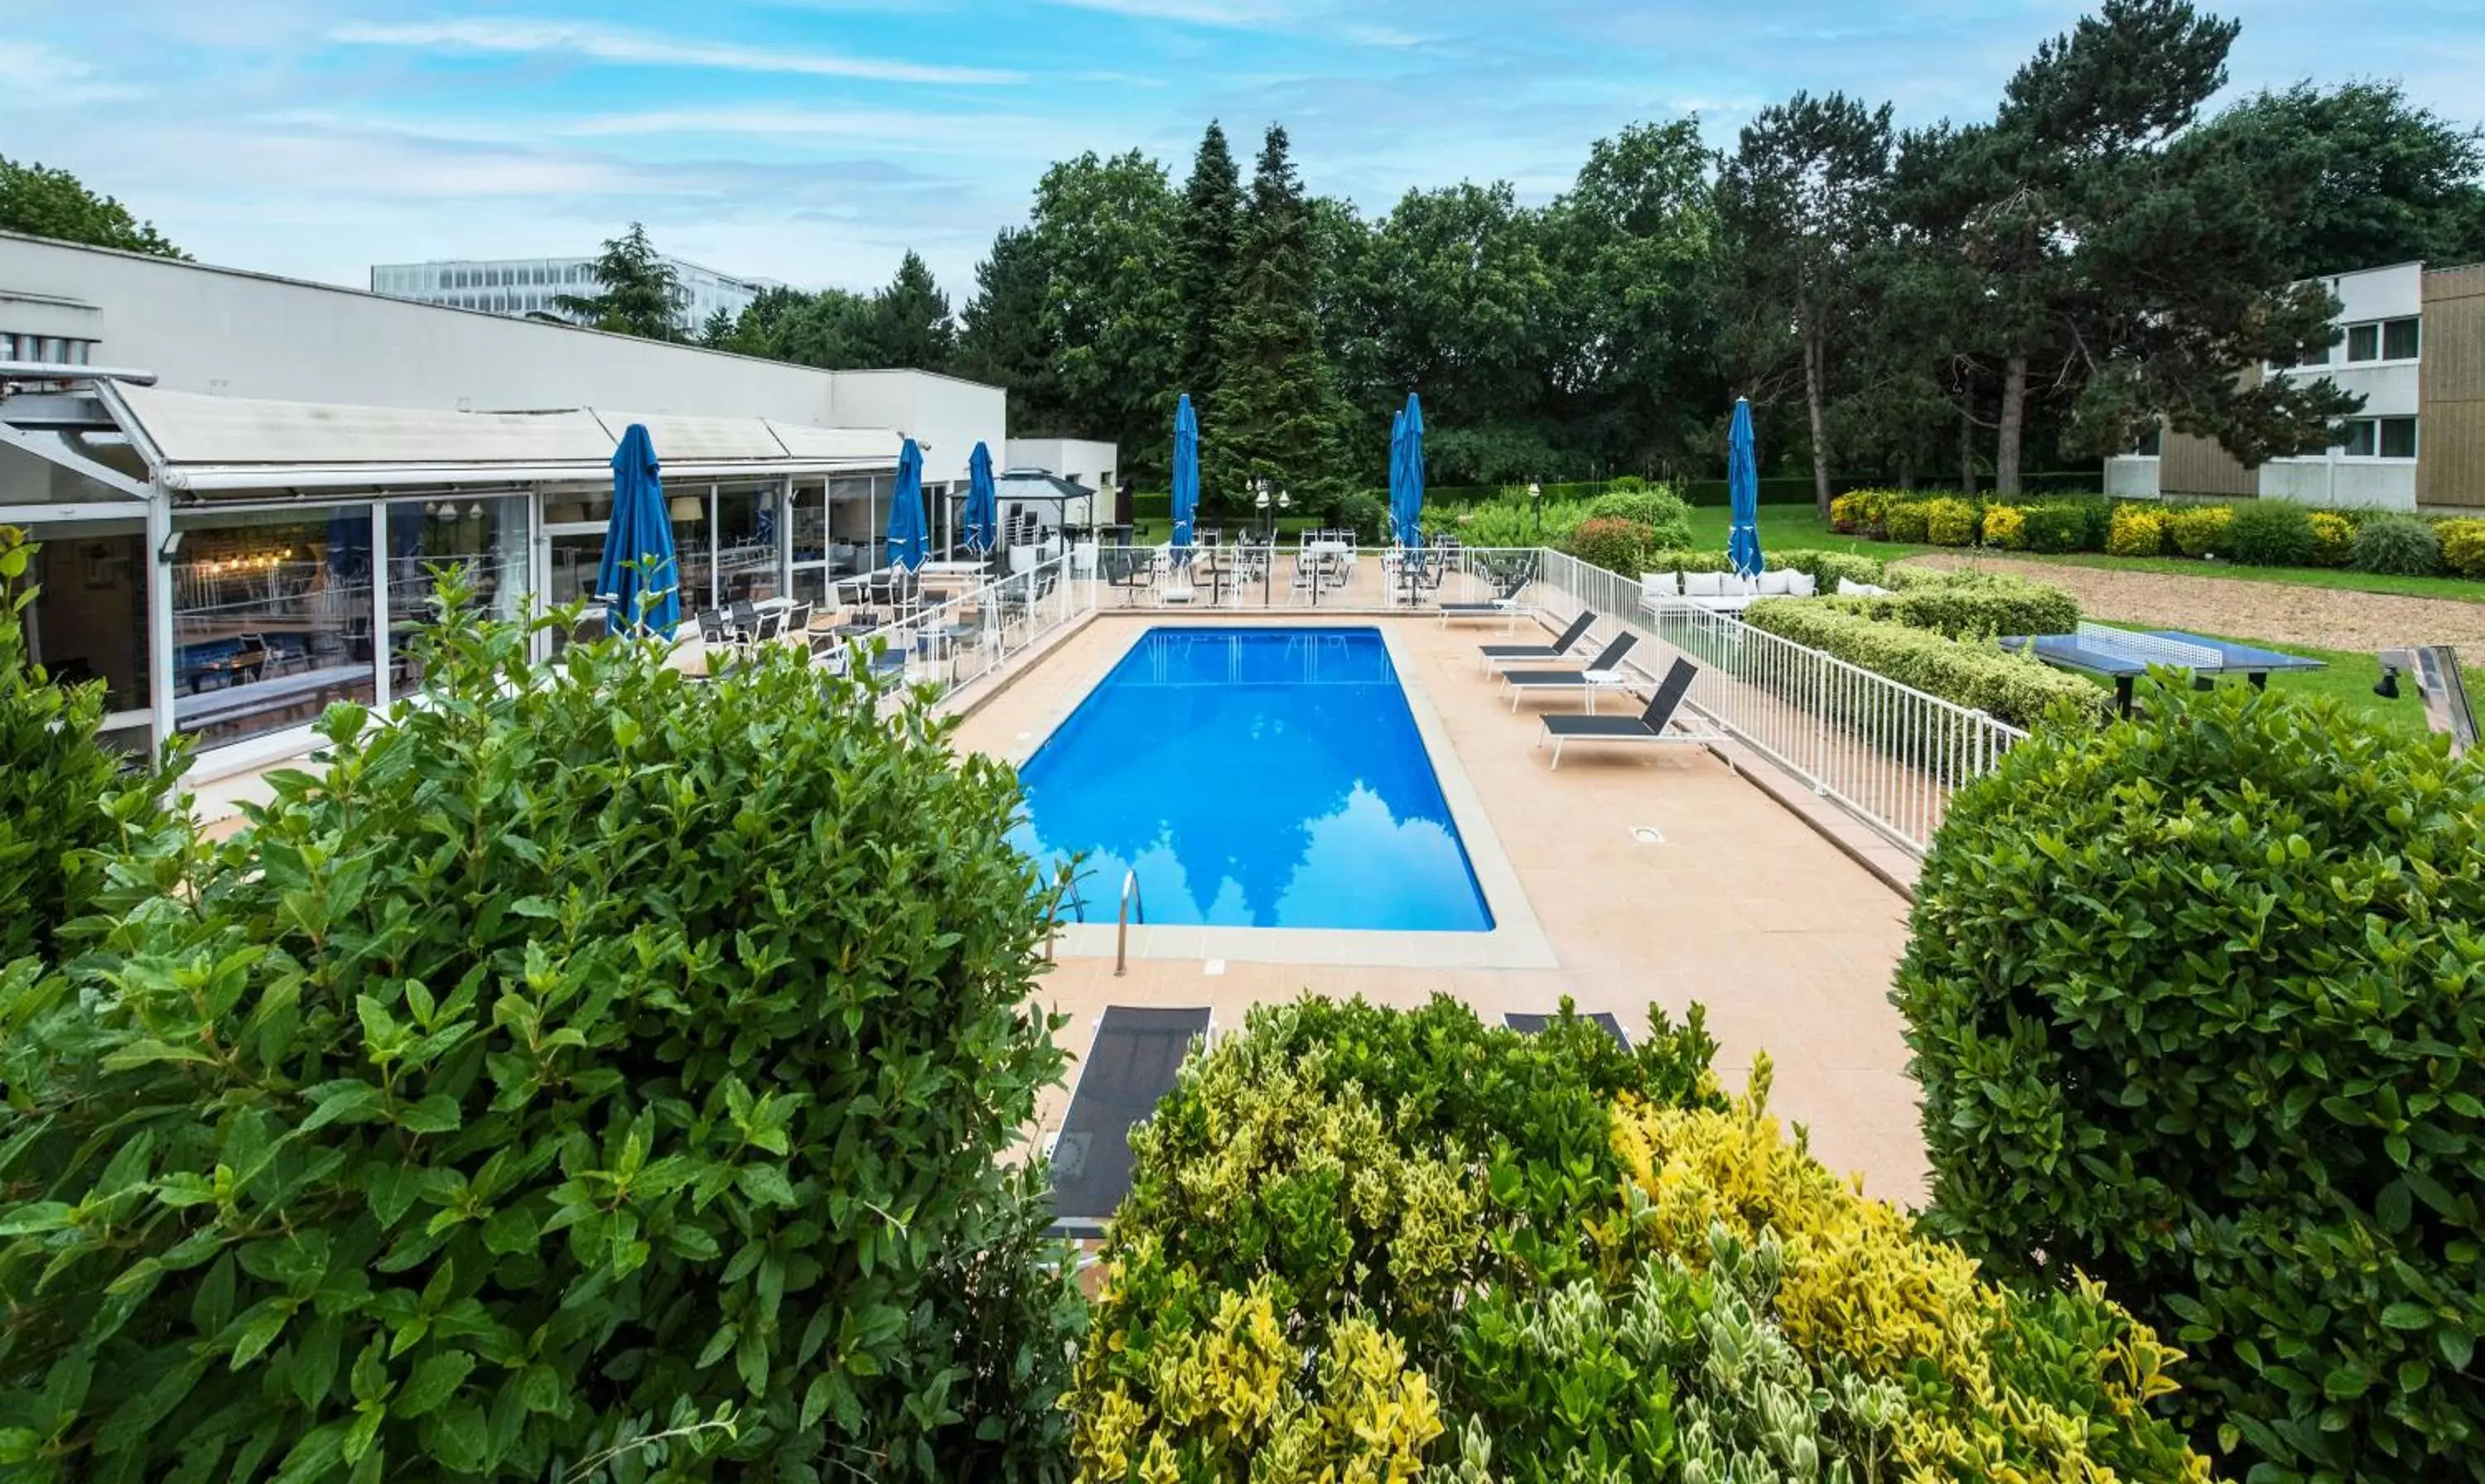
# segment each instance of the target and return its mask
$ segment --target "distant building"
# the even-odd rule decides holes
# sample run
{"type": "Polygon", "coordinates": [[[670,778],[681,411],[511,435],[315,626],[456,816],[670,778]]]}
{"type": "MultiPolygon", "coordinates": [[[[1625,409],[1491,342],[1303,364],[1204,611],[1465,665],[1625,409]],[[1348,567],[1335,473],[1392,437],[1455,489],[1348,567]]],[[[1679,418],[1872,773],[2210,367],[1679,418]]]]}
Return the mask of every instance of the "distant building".
{"type": "MultiPolygon", "coordinates": [[[[512,315],[561,314],[555,302],[559,295],[591,296],[602,291],[591,271],[594,258],[582,256],[484,260],[447,260],[373,266],[369,271],[370,291],[417,302],[512,315]]],[[[696,332],[718,309],[734,317],[776,281],[732,277],[683,259],[666,257],[686,295],[679,327],[696,332]]]]}
{"type": "Polygon", "coordinates": [[[2118,497],[2214,496],[2280,499],[2319,505],[2406,509],[2485,506],[2485,264],[2435,269],[2414,262],[2327,276],[2322,281],[2341,300],[2336,344],[2308,351],[2290,364],[2254,367],[2245,374],[2253,382],[2280,376],[2325,376],[2366,400],[2360,412],[2338,421],[2336,443],[2323,451],[2246,467],[2212,440],[2169,430],[2150,436],[2136,452],[2106,460],[2106,492],[2118,497]]]}

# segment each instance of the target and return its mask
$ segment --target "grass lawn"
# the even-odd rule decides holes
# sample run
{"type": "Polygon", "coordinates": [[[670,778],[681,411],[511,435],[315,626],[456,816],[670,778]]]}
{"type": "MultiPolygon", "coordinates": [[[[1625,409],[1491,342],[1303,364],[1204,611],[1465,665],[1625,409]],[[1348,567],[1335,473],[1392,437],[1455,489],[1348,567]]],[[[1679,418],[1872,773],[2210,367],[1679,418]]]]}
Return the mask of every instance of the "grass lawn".
{"type": "MultiPolygon", "coordinates": [[[[2037,562],[2194,577],[2199,576],[2322,588],[2485,603],[2485,582],[2464,578],[2389,576],[2331,569],[2257,567],[2177,558],[2129,558],[2091,553],[2049,554],[2016,552],[1997,554],[2037,562]]],[[[1857,552],[1891,559],[1943,549],[1844,536],[1832,532],[1810,506],[1765,504],[1760,508],[1760,528],[1764,551],[1772,547],[1857,552]]],[[[1725,550],[1732,515],[1724,507],[1699,507],[1692,512],[1696,547],[1725,550]]]]}

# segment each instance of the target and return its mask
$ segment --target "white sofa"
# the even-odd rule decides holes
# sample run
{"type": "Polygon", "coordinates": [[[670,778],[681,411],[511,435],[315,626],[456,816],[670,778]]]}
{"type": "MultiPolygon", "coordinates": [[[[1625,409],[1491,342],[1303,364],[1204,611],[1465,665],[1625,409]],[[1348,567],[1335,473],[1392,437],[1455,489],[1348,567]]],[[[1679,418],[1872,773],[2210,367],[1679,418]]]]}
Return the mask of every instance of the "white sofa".
{"type": "Polygon", "coordinates": [[[1711,612],[1735,613],[1760,598],[1817,596],[1817,581],[1811,574],[1776,569],[1749,579],[1732,574],[1705,573],[1646,573],[1642,574],[1643,607],[1652,613],[1666,607],[1693,607],[1711,612]]]}

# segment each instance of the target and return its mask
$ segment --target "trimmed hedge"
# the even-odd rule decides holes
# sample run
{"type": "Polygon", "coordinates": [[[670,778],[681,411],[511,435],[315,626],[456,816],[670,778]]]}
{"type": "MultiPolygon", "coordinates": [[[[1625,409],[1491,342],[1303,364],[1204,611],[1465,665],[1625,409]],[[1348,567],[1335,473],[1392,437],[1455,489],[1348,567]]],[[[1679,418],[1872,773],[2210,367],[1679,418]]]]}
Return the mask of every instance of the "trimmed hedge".
{"type": "Polygon", "coordinates": [[[1974,546],[1978,541],[1981,510],[1977,501],[1944,497],[1923,502],[1925,539],[1935,546],[1957,548],[1974,546]]]}
{"type": "Polygon", "coordinates": [[[1984,573],[1896,566],[1885,573],[1887,583],[1897,589],[1895,597],[1842,600],[1862,605],[1861,611],[1959,639],[2004,634],[2065,634],[2075,629],[2081,617],[2076,600],[2065,590],[2006,573],[1984,573]]]}
{"type": "Polygon", "coordinates": [[[2258,499],[2235,505],[2227,529],[2228,553],[2239,563],[2266,566],[2299,566],[2311,564],[2317,544],[2307,507],[2290,501],[2258,499]]]}
{"type": "MultiPolygon", "coordinates": [[[[1881,560],[1865,554],[1797,548],[1764,553],[1765,568],[1800,571],[1813,577],[1824,593],[1833,593],[1841,580],[1884,586],[1892,569],[1881,560]]],[[[1718,570],[1732,570],[1730,562],[1718,570]]]]}
{"type": "Polygon", "coordinates": [[[2174,508],[2171,513],[2168,523],[2168,536],[2176,551],[2186,557],[2202,558],[2229,551],[2228,535],[2234,512],[2232,507],[2224,503],[2174,508]]]}
{"type": "Polygon", "coordinates": [[[2020,551],[2027,549],[2026,511],[2020,507],[2011,505],[1993,505],[1986,510],[1983,522],[1983,537],[1986,545],[2000,550],[2020,551]]]}
{"type": "Polygon", "coordinates": [[[2152,557],[2161,553],[2166,544],[2166,519],[2164,511],[2130,505],[2120,505],[2113,511],[2106,546],[2108,554],[2130,557],[2152,557]]]}
{"type": "Polygon", "coordinates": [[[1652,1033],[1629,1052],[1569,1009],[1537,1038],[1481,1025],[1469,1008],[1442,997],[1411,1012],[1315,998],[1253,1009],[1242,1032],[1189,1061],[1152,1120],[1133,1132],[1133,1186],[1107,1237],[1106,1277],[1070,1402],[1079,1476],[1095,1481],[1382,1484],[1420,1477],[1516,1484],[1842,1478],[2201,1479],[2207,1467],[2146,1404],[2171,1388],[2174,1355],[2096,1289],[2025,1297],[1980,1279],[1961,1253],[1915,1235],[1902,1212],[1864,1198],[1785,1136],[1766,1107],[1771,1068],[1756,1058],[1748,1100],[1719,1095],[1698,1010],[1679,1031],[1652,1012],[1652,1033]]]}
{"type": "Polygon", "coordinates": [[[1918,881],[1911,943],[1892,996],[1906,1016],[1935,1180],[1926,1223],[1998,1271],[2067,1286],[2095,1276],[2185,1346],[2192,1390],[2171,1399],[2177,1415],[2238,1478],[2389,1483],[2485,1477],[2485,1399],[2474,1350],[2485,1330],[2485,768],[2450,758],[2442,738],[2403,739],[2331,702],[2226,685],[2202,695],[2172,686],[2152,694],[2144,718],[2095,730],[2041,732],[1954,796],[1918,881]]]}
{"type": "Polygon", "coordinates": [[[2442,522],[2439,528],[2444,564],[2448,570],[2461,576],[2485,578],[2485,519],[2463,518],[2442,522]]]}
{"type": "Polygon", "coordinates": [[[2059,706],[2067,705],[2087,715],[2101,715],[2106,706],[2105,691],[2082,679],[1987,645],[1953,641],[1932,631],[1876,619],[1843,606],[1855,600],[1765,599],[1753,603],[1741,614],[1745,623],[2018,726],[2031,727],[2059,706]]]}
{"type": "Polygon", "coordinates": [[[2315,509],[2308,516],[2313,537],[2313,549],[2309,560],[2311,565],[2324,568],[2340,568],[2349,565],[2353,555],[2358,526],[2348,517],[2338,511],[2315,509]]]}
{"type": "Polygon", "coordinates": [[[1032,1000],[1059,887],[1009,844],[1020,795],[1007,766],[949,749],[951,722],[773,647],[702,682],[667,668],[651,645],[576,644],[556,667],[529,668],[525,632],[470,618],[463,577],[444,584],[445,623],[422,636],[426,704],[399,703],[386,727],[353,705],[327,712],[324,772],[280,771],[242,833],[221,844],[174,829],[116,865],[101,937],[67,973],[0,974],[0,1086],[13,1109],[0,1210],[0,1472],[24,1480],[821,1477],[865,1458],[881,1481],[1058,1477],[1067,1427],[1055,1405],[1080,1315],[1037,1174],[1003,1161],[1065,1062],[1032,1000]]]}

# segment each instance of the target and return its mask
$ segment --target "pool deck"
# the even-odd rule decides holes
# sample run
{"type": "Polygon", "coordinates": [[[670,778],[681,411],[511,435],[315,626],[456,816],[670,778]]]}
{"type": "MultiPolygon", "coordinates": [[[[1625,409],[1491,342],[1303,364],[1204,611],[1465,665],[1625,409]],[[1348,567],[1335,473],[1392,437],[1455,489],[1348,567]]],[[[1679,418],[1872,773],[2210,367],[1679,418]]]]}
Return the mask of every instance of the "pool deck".
{"type": "MultiPolygon", "coordinates": [[[[1075,1052],[1088,1044],[1106,1005],[1209,1007],[1220,1031],[1239,1027],[1250,1006],[1315,991],[1408,1006],[1446,991],[1493,1020],[1506,1011],[1551,1011],[1567,993],[1583,1012],[1613,1012],[1636,1034],[1651,1001],[1678,1018],[1694,1002],[1705,1005],[1723,1080],[1739,1090],[1758,1052],[1774,1064],[1773,1109],[1809,1129],[1812,1150],[1834,1170],[1860,1174],[1871,1194],[1912,1205],[1925,1197],[1926,1172],[1900,1020],[1885,992],[1906,940],[1904,898],[1779,798],[1709,752],[1693,748],[1573,747],[1551,772],[1536,715],[1572,702],[1523,699],[1514,715],[1505,688],[1479,672],[1476,646],[1511,639],[1497,623],[1300,611],[1125,612],[1108,607],[1066,634],[1004,686],[967,700],[957,744],[1015,762],[1029,754],[1150,625],[1373,624],[1384,630],[1466,845],[1509,937],[1501,952],[1475,945],[1496,934],[1293,933],[1274,930],[1152,930],[1117,978],[1109,926],[1071,931],[1044,988],[1048,1005],[1072,1018],[1060,1038],[1075,1052]],[[1397,952],[1369,939],[1469,939],[1397,952]],[[1633,832],[1645,825],[1662,836],[1652,845],[1633,832]]],[[[1053,1089],[1039,1113],[1046,1127],[1057,1123],[1069,1097],[1053,1089]]]]}

